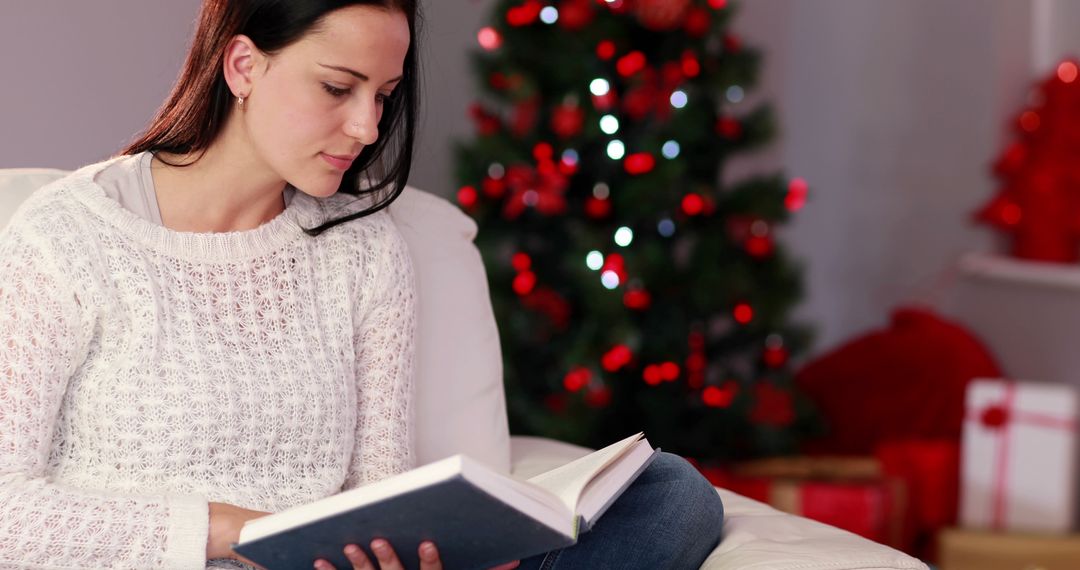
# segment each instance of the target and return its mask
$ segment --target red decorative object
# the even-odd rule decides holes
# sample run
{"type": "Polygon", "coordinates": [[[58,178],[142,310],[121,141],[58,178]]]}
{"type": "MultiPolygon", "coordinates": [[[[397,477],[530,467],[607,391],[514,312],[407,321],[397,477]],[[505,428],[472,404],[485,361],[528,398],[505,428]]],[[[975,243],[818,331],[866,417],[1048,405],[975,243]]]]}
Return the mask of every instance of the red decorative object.
{"type": "Polygon", "coordinates": [[[581,133],[585,117],[585,111],[575,103],[573,104],[564,104],[557,107],[553,110],[551,118],[550,126],[553,132],[561,138],[566,139],[576,136],[581,133]]]}
{"type": "Polygon", "coordinates": [[[502,125],[499,117],[485,109],[480,103],[473,103],[470,107],[470,114],[474,121],[479,134],[483,136],[487,136],[495,134],[501,129],[502,125]]]}
{"type": "Polygon", "coordinates": [[[1009,238],[1011,255],[1024,259],[1053,262],[1074,263],[1080,260],[1080,167],[1074,158],[1080,150],[1080,131],[1076,127],[1080,118],[1080,82],[1076,81],[1077,63],[1069,59],[1062,62],[1054,72],[1037,86],[1037,106],[1023,111],[1015,121],[1017,140],[1009,144],[994,163],[993,170],[1001,185],[996,195],[974,213],[976,221],[990,226],[1009,238]]]}
{"type": "Polygon", "coordinates": [[[538,213],[549,216],[563,214],[566,209],[565,191],[568,185],[568,179],[556,169],[534,169],[525,165],[517,164],[508,168],[505,178],[510,193],[503,207],[503,217],[508,220],[516,219],[528,207],[533,207],[538,213]]]}
{"type": "Polygon", "coordinates": [[[526,0],[523,4],[510,8],[507,13],[506,18],[508,23],[513,26],[518,27],[529,25],[537,21],[544,6],[539,0],[526,0]]]}
{"type": "Polygon", "coordinates": [[[565,389],[570,392],[576,392],[587,386],[592,377],[592,373],[588,368],[578,367],[567,373],[563,382],[565,389]]]}
{"type": "Polygon", "coordinates": [[[723,40],[724,50],[730,52],[739,52],[742,48],[742,43],[741,39],[737,36],[733,35],[726,35],[723,40]]]}
{"type": "Polygon", "coordinates": [[[571,308],[568,302],[560,295],[549,287],[540,286],[520,300],[525,308],[539,312],[547,316],[553,327],[560,331],[566,330],[570,324],[571,308]]]}
{"type": "Polygon", "coordinates": [[[766,347],[763,353],[763,360],[767,367],[772,368],[780,368],[787,362],[789,355],[787,350],[782,347],[766,347]]]}
{"type": "Polygon", "coordinates": [[[650,114],[656,107],[657,95],[657,91],[654,86],[648,83],[644,83],[628,90],[623,99],[622,106],[623,111],[632,119],[638,121],[642,120],[650,114]]]}
{"type": "Polygon", "coordinates": [[[789,183],[788,193],[785,197],[785,205],[786,209],[792,212],[796,212],[804,207],[808,196],[808,184],[803,178],[794,178],[789,183]]]}
{"type": "Polygon", "coordinates": [[[697,38],[705,36],[710,31],[712,16],[708,9],[698,7],[692,7],[686,17],[684,25],[684,29],[689,36],[697,38]]]}
{"type": "Polygon", "coordinates": [[[902,480],[905,485],[909,499],[909,519],[906,525],[908,531],[901,546],[906,551],[923,559],[936,560],[937,531],[957,524],[958,515],[960,442],[946,439],[913,439],[890,441],[879,444],[874,453],[885,476],[902,480]]]}
{"type": "Polygon", "coordinates": [[[482,181],[482,187],[484,195],[495,200],[501,199],[505,195],[506,187],[505,180],[501,178],[484,177],[486,178],[482,181]]]}
{"type": "Polygon", "coordinates": [[[761,259],[771,256],[775,248],[775,245],[771,237],[767,235],[761,236],[751,236],[744,241],[744,246],[748,254],[754,258],[761,259]]]}
{"type": "Polygon", "coordinates": [[[601,363],[604,370],[610,372],[615,372],[632,361],[632,351],[625,345],[616,345],[602,356],[601,363]]]}
{"type": "Polygon", "coordinates": [[[529,134],[535,127],[538,119],[541,101],[537,95],[518,102],[514,107],[511,125],[511,130],[516,137],[522,138],[529,134]]]}
{"type": "Polygon", "coordinates": [[[633,4],[633,9],[638,19],[644,27],[656,31],[671,31],[680,27],[684,22],[691,0],[636,0],[633,4]]]}
{"type": "Polygon", "coordinates": [[[585,401],[588,406],[595,408],[600,408],[605,407],[611,403],[612,393],[610,388],[606,386],[600,386],[600,387],[588,389],[585,396],[585,401]]]}
{"type": "Polygon", "coordinates": [[[601,274],[608,271],[614,272],[618,278],[618,282],[622,283],[626,281],[627,275],[625,269],[625,261],[622,255],[617,253],[612,253],[607,256],[603,265],[600,270],[601,274]]]}
{"type": "Polygon", "coordinates": [[[531,258],[528,254],[521,252],[513,254],[511,261],[511,265],[515,271],[520,272],[526,271],[530,269],[532,264],[531,258]]]}
{"type": "Polygon", "coordinates": [[[530,271],[524,271],[515,276],[512,286],[516,294],[520,296],[524,296],[532,292],[536,284],[537,280],[536,275],[530,271]]]}
{"type": "Polygon", "coordinates": [[[695,193],[691,193],[684,196],[681,206],[684,213],[689,216],[696,216],[701,214],[704,209],[704,201],[701,195],[695,193]]]}
{"type": "Polygon", "coordinates": [[[754,314],[752,307],[747,303],[738,303],[733,310],[733,316],[736,321],[737,322],[742,325],[747,325],[752,321],[754,314]]]}
{"type": "Polygon", "coordinates": [[[742,133],[742,127],[740,122],[735,118],[728,116],[723,116],[717,120],[715,128],[716,132],[725,138],[731,140],[741,137],[742,133]]]}
{"type": "Polygon", "coordinates": [[[569,31],[576,31],[585,28],[593,21],[594,15],[593,7],[589,0],[562,0],[558,6],[558,14],[559,12],[558,24],[563,28],[569,31]]]}
{"type": "Polygon", "coordinates": [[[702,400],[707,406],[719,408],[728,408],[734,400],[738,393],[738,384],[733,381],[728,381],[722,387],[712,386],[706,387],[702,392],[702,400]]]}
{"type": "Polygon", "coordinates": [[[651,304],[651,295],[645,289],[629,289],[624,295],[623,302],[626,307],[633,310],[646,310],[651,304]]]}
{"type": "Polygon", "coordinates": [[[642,71],[647,66],[647,61],[644,54],[639,51],[632,51],[617,60],[616,65],[617,72],[624,77],[630,77],[642,71]]]}
{"type": "Polygon", "coordinates": [[[789,425],[794,421],[795,417],[792,393],[777,387],[767,380],[760,380],[754,386],[754,405],[750,413],[750,420],[757,424],[781,427],[789,425]]]}
{"type": "Polygon", "coordinates": [[[684,76],[688,78],[692,78],[698,76],[701,71],[701,66],[698,58],[694,52],[690,50],[686,50],[683,54],[680,60],[681,71],[684,76]]]}
{"type": "Polygon", "coordinates": [[[502,44],[503,39],[501,34],[493,27],[487,26],[479,30],[477,36],[478,42],[486,51],[493,51],[499,48],[502,44]]]}
{"type": "Polygon", "coordinates": [[[628,155],[624,160],[624,168],[628,174],[635,175],[641,175],[650,172],[655,166],[656,160],[650,153],[642,152],[628,155]]]}
{"type": "Polygon", "coordinates": [[[708,3],[713,9],[718,10],[725,8],[727,5],[727,0],[709,0],[708,3]]]}
{"type": "Polygon", "coordinates": [[[617,48],[614,42],[610,40],[604,40],[599,43],[596,50],[596,53],[599,58],[606,61],[615,56],[617,48]]]}
{"type": "Polygon", "coordinates": [[[478,194],[476,188],[472,186],[465,186],[460,188],[457,194],[457,199],[459,203],[463,208],[468,209],[475,207],[478,202],[478,194]]]}
{"type": "Polygon", "coordinates": [[[610,200],[596,198],[590,195],[585,202],[585,212],[590,218],[597,219],[601,219],[610,215],[612,209],[610,200]]]}
{"type": "Polygon", "coordinates": [[[796,374],[796,384],[815,404],[829,426],[829,435],[809,444],[806,449],[813,453],[870,454],[882,442],[916,439],[942,439],[959,442],[964,412],[964,396],[968,381],[978,377],[1001,377],[1000,370],[987,349],[964,328],[941,318],[929,309],[907,307],[896,310],[888,327],[856,338],[806,365],[796,374]]]}

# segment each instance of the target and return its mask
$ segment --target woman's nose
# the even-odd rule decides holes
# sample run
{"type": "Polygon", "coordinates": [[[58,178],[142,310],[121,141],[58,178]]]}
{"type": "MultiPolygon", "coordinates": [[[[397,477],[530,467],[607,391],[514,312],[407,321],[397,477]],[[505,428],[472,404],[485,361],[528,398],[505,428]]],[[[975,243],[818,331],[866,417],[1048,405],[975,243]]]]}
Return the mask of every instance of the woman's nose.
{"type": "Polygon", "coordinates": [[[374,104],[366,104],[363,109],[353,115],[346,123],[346,130],[349,135],[353,137],[366,146],[374,144],[378,137],[378,116],[374,104]]]}

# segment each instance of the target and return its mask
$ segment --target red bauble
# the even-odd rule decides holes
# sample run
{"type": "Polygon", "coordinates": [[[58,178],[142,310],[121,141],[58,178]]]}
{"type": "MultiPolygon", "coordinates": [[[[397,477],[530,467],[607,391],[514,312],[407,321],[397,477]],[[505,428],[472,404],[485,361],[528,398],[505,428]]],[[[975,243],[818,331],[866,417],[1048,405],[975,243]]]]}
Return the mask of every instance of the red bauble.
{"type": "Polygon", "coordinates": [[[767,235],[763,236],[751,236],[744,242],[744,246],[748,254],[752,257],[759,259],[767,258],[774,252],[774,244],[772,239],[767,235]]]}
{"type": "Polygon", "coordinates": [[[580,134],[582,129],[585,117],[585,112],[581,107],[575,104],[565,104],[557,107],[552,111],[550,123],[550,127],[553,132],[561,138],[566,139],[580,134]]]}
{"type": "Polygon", "coordinates": [[[656,107],[657,91],[651,84],[642,84],[626,93],[623,99],[622,106],[623,111],[632,119],[640,121],[650,114],[656,107]]]}
{"type": "Polygon", "coordinates": [[[770,368],[779,368],[786,364],[789,356],[788,351],[782,347],[768,347],[764,350],[763,359],[766,365],[770,368]]]}
{"type": "Polygon", "coordinates": [[[570,392],[576,392],[587,386],[592,376],[591,371],[587,368],[579,367],[568,372],[564,378],[563,384],[565,389],[570,392]]]}
{"type": "Polygon", "coordinates": [[[510,8],[507,12],[506,18],[508,23],[513,26],[517,27],[529,25],[535,22],[538,18],[544,6],[539,0],[526,0],[523,4],[510,8]]]}
{"type": "Polygon", "coordinates": [[[532,131],[536,124],[538,118],[540,105],[540,98],[535,96],[519,102],[515,105],[511,122],[511,129],[514,135],[520,138],[524,137],[532,131]]]}
{"type": "Polygon", "coordinates": [[[623,301],[626,307],[633,310],[646,310],[651,304],[651,296],[646,289],[631,289],[624,294],[623,301]]]}
{"type": "Polygon", "coordinates": [[[727,116],[723,116],[718,119],[715,126],[716,132],[725,138],[732,140],[739,138],[742,134],[742,127],[737,119],[727,116]]]}
{"type": "Polygon", "coordinates": [[[474,186],[465,186],[460,188],[457,194],[457,199],[459,203],[464,209],[469,210],[475,207],[478,201],[478,193],[474,186]]]}
{"type": "Polygon", "coordinates": [[[654,157],[648,153],[643,152],[628,155],[624,160],[624,168],[629,175],[640,175],[648,173],[655,167],[656,161],[654,157]]]}
{"type": "Polygon", "coordinates": [[[647,28],[656,31],[672,31],[682,26],[685,20],[691,3],[690,0],[636,0],[633,6],[635,14],[642,25],[647,28]]]}
{"type": "Polygon", "coordinates": [[[594,13],[592,5],[589,0],[562,0],[558,6],[558,24],[565,29],[571,31],[575,31],[583,28],[589,25],[592,21],[594,17],[594,13]]]}
{"type": "Polygon", "coordinates": [[[590,195],[585,202],[585,212],[590,218],[597,219],[601,219],[610,215],[612,209],[610,200],[597,198],[590,195]]]}
{"type": "Polygon", "coordinates": [[[475,103],[470,106],[470,114],[476,125],[477,130],[480,135],[485,136],[493,135],[499,131],[501,127],[501,123],[500,118],[488,111],[480,103],[475,103]]]}
{"type": "Polygon", "coordinates": [[[615,372],[631,362],[633,354],[629,347],[625,345],[616,345],[602,356],[601,364],[604,369],[609,372],[615,372]]]}
{"type": "Polygon", "coordinates": [[[689,12],[685,20],[684,28],[687,34],[692,37],[697,38],[705,36],[710,31],[712,15],[709,10],[699,7],[694,7],[689,12]]]}
{"type": "Polygon", "coordinates": [[[594,408],[600,408],[605,407],[610,404],[612,398],[611,389],[605,385],[597,388],[591,388],[586,391],[585,398],[586,404],[594,408]]]}

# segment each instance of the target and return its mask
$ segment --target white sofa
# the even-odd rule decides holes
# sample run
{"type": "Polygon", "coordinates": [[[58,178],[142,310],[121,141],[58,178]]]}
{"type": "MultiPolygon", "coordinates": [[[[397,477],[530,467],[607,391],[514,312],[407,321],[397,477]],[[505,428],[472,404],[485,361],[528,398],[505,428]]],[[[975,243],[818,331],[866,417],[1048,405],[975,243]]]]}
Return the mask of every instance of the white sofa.
{"type": "MultiPolygon", "coordinates": [[[[549,439],[509,435],[502,381],[502,364],[496,327],[489,298],[485,271],[473,241],[478,229],[474,221],[445,199],[408,187],[389,210],[409,245],[415,263],[419,293],[419,316],[416,371],[416,446],[420,464],[458,453],[466,453],[514,476],[527,477],[565,463],[591,450],[549,439]]],[[[784,513],[723,489],[717,489],[725,504],[724,538],[702,567],[707,570],[744,569],[852,570],[861,569],[927,569],[925,564],[900,552],[827,525],[784,513]]],[[[64,175],[64,171],[49,169],[0,169],[0,228],[4,227],[20,202],[35,189],[64,175]]]]}

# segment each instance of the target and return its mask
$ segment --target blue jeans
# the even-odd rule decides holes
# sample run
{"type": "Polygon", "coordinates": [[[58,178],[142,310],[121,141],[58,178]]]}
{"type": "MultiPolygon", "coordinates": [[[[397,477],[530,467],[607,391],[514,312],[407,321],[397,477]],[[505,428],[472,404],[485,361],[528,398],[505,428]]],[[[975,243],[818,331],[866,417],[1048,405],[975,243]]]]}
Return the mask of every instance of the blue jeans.
{"type": "Polygon", "coordinates": [[[720,541],[724,512],[722,502],[712,485],[688,462],[680,456],[661,451],[650,465],[596,523],[590,531],[580,535],[576,545],[521,560],[520,570],[622,569],[697,569],[720,541]]]}

